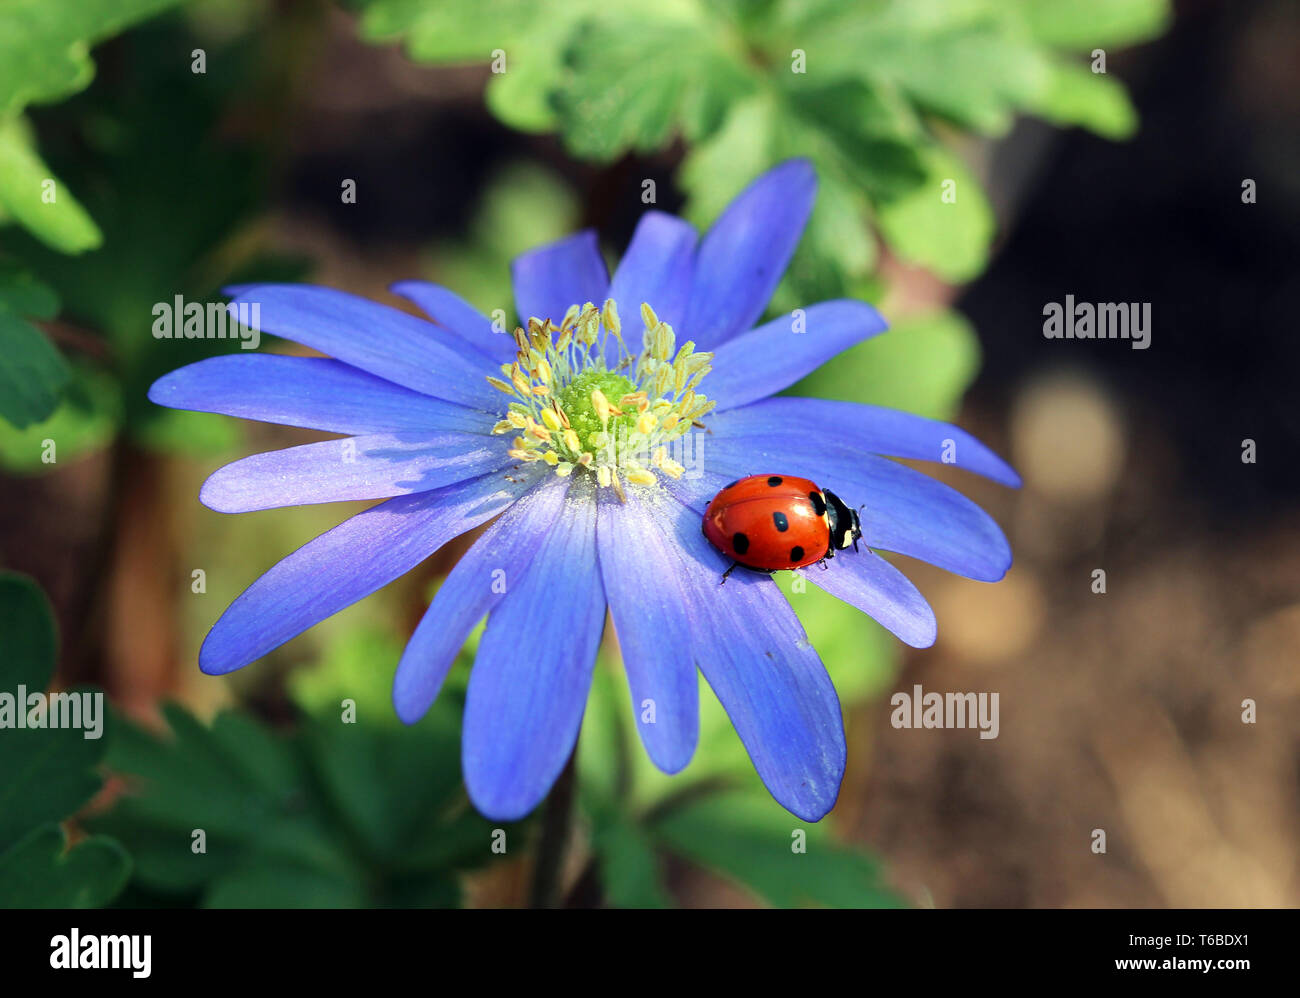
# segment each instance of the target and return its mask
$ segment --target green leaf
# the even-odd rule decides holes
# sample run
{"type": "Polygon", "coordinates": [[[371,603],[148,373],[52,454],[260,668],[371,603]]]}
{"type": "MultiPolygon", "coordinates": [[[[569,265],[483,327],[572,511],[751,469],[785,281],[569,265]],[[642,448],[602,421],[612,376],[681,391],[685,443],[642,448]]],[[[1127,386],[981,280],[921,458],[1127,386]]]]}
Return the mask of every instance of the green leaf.
{"type": "Polygon", "coordinates": [[[1049,45],[1090,51],[1093,47],[1122,46],[1157,36],[1167,29],[1172,19],[1172,12],[1168,0],[1016,0],[1015,7],[1036,40],[1049,45]]]}
{"type": "Polygon", "coordinates": [[[57,349],[52,346],[42,333],[19,316],[0,305],[0,417],[21,428],[48,418],[55,411],[61,393],[70,376],[69,366],[57,349]]]}
{"type": "Polygon", "coordinates": [[[885,240],[901,259],[927,267],[946,280],[957,282],[970,280],[984,270],[995,229],[993,212],[978,182],[956,155],[939,146],[932,146],[922,157],[927,179],[911,193],[879,203],[876,222],[885,240]]]}
{"type": "Polygon", "coordinates": [[[16,113],[29,103],[46,103],[63,98],[87,86],[95,70],[88,51],[93,44],[121,31],[129,25],[176,5],[180,0],[9,0],[0,7],[0,116],[16,113]]]}
{"type": "Polygon", "coordinates": [[[668,849],[748,887],[774,906],[786,908],[814,905],[842,908],[901,907],[902,899],[883,884],[878,864],[865,853],[834,843],[822,827],[803,824],[770,800],[744,793],[728,793],[705,798],[676,809],[654,825],[652,832],[668,849]],[[801,839],[806,843],[806,852],[796,851],[801,839]]]}
{"type": "Polygon", "coordinates": [[[27,577],[10,572],[0,573],[0,650],[0,692],[13,692],[20,683],[35,691],[44,690],[49,685],[55,666],[57,639],[55,620],[49,601],[38,585],[27,577]]]}
{"type": "Polygon", "coordinates": [[[203,908],[331,909],[368,907],[368,901],[362,885],[354,879],[313,868],[290,863],[278,864],[251,864],[234,871],[217,882],[203,900],[203,908]]]}
{"type": "Polygon", "coordinates": [[[697,141],[713,133],[721,125],[731,105],[755,90],[755,78],[736,54],[720,43],[720,36],[688,21],[632,19],[594,23],[577,35],[567,54],[569,70],[555,96],[562,131],[567,147],[579,157],[609,161],[630,150],[646,152],[662,147],[679,133],[689,141],[697,141]]]}
{"type": "Polygon", "coordinates": [[[884,3],[867,11],[845,4],[822,17],[807,20],[800,36],[807,51],[808,75],[823,79],[856,78],[899,90],[923,109],[979,131],[1002,135],[1010,126],[1014,111],[1046,86],[1046,65],[1042,52],[1015,21],[998,8],[984,8],[981,4],[911,3],[884,3]]]}
{"type": "Polygon", "coordinates": [[[59,310],[59,300],[54,291],[17,263],[0,260],[0,306],[7,306],[13,313],[47,321],[53,318],[59,310]]]}
{"type": "Polygon", "coordinates": [[[1123,139],[1133,135],[1138,125],[1138,117],[1123,85],[1109,75],[1093,73],[1088,67],[1059,59],[1052,64],[1049,87],[1032,106],[1043,117],[1057,125],[1080,125],[1109,139],[1123,139]]]}
{"type": "Polygon", "coordinates": [[[662,883],[653,839],[645,830],[616,811],[611,811],[593,828],[592,847],[598,857],[601,885],[605,897],[612,906],[623,908],[666,908],[672,906],[672,900],[662,883]]]}
{"type": "Polygon", "coordinates": [[[276,732],[238,711],[219,714],[209,727],[174,705],[164,709],[172,734],[165,739],[123,722],[109,763],[127,777],[127,793],[95,825],[118,836],[135,858],[138,885],[167,897],[197,897],[208,907],[450,906],[460,902],[456,875],[491,859],[492,826],[469,809],[459,781],[459,703],[445,698],[420,725],[404,728],[342,722],[334,711],[303,721],[294,731],[276,732]],[[198,830],[203,831],[204,851],[194,849],[198,830]]]}
{"type": "MultiPolygon", "coordinates": [[[[328,801],[360,838],[370,856],[397,861],[418,845],[423,835],[460,795],[459,735],[452,706],[443,701],[416,727],[387,729],[340,721],[337,713],[313,723],[306,741],[328,801]]],[[[479,850],[485,855],[490,837],[487,827],[483,827],[479,850]]]]}
{"type": "Polygon", "coordinates": [[[368,0],[361,21],[361,36],[370,42],[389,42],[403,38],[410,58],[418,61],[464,63],[489,62],[495,49],[510,50],[519,44],[525,44],[534,30],[553,18],[532,0],[447,0],[432,4],[424,0],[368,0]]]}
{"type": "Polygon", "coordinates": [[[605,163],[629,152],[660,153],[682,138],[687,146],[678,181],[688,196],[687,214],[699,225],[711,223],[743,184],[784,158],[807,155],[817,167],[822,195],[773,307],[859,293],[870,283],[877,257],[870,219],[892,252],[953,282],[968,281],[985,267],[995,222],[979,185],[953,154],[937,144],[931,127],[937,117],[977,131],[1002,135],[1020,111],[1033,110],[1060,124],[1081,124],[1107,137],[1124,137],[1134,122],[1122,85],[1081,79],[1050,45],[1090,46],[1097,39],[1132,39],[1161,29],[1168,9],[1164,0],[1136,0],[1128,12],[1119,0],[1099,0],[1095,24],[1085,0],[876,0],[856,5],[834,0],[742,2],[738,0],[670,0],[652,5],[629,0],[582,0],[545,9],[524,0],[421,2],[417,0],[370,0],[363,21],[363,35],[377,41],[403,37],[413,59],[437,62],[484,62],[504,52],[504,72],[494,72],[487,88],[487,105],[505,123],[527,131],[556,130],[574,155],[605,163]],[[956,203],[942,202],[939,185],[947,178],[958,182],[956,203]],[[791,59],[796,51],[806,60],[802,72],[791,59]]]}
{"type": "MultiPolygon", "coordinates": [[[[294,61],[286,56],[300,29],[273,19],[257,30],[229,39],[195,37],[181,18],[167,18],[129,33],[116,44],[118,59],[113,77],[42,117],[63,126],[50,129],[44,148],[104,231],[104,247],[72,257],[49,249],[15,227],[0,229],[0,241],[58,291],[66,319],[102,335],[120,381],[124,430],[138,441],[177,445],[195,430],[209,443],[215,431],[228,433],[233,421],[203,415],[185,416],[154,405],[147,397],[147,388],[158,376],[183,365],[235,347],[228,339],[160,340],[151,334],[154,304],[182,296],[186,302],[214,302],[220,287],[250,260],[264,261],[261,236],[248,224],[265,203],[263,195],[277,129],[279,103],[265,101],[294,61]],[[258,102],[260,124],[235,136],[221,130],[232,108],[250,101],[258,102]],[[208,49],[207,74],[192,74],[188,54],[197,44],[208,49]],[[177,59],[156,58],[163,51],[178,53],[177,59]]],[[[243,279],[267,279],[267,271],[242,271],[243,279]]]]}
{"type": "Polygon", "coordinates": [[[950,418],[957,403],[979,368],[979,341],[969,322],[955,312],[936,312],[906,318],[882,335],[851,348],[789,389],[791,394],[809,395],[888,406],[935,418],[950,418]]]}
{"type": "MultiPolygon", "coordinates": [[[[71,372],[66,360],[41,332],[29,323],[24,316],[48,319],[58,312],[59,302],[54,292],[25,270],[12,263],[0,260],[0,417],[19,428],[48,418],[54,411],[71,372]]],[[[0,434],[8,428],[0,426],[0,434]]]]}
{"type": "MultiPolygon", "coordinates": [[[[30,727],[32,695],[44,693],[53,673],[55,650],[54,617],[42,593],[26,578],[9,573],[0,576],[0,648],[5,649],[0,671],[0,708],[8,715],[0,733],[0,818],[0,850],[4,850],[40,824],[65,819],[87,801],[102,785],[96,767],[104,752],[104,740],[84,727],[30,727]],[[15,727],[20,713],[29,726],[15,727]],[[27,702],[19,702],[18,693],[22,692],[27,702]]],[[[59,692],[58,710],[71,709],[72,698],[81,698],[81,690],[59,692]]],[[[46,722],[57,706],[48,703],[46,722]]]]}
{"type": "Polygon", "coordinates": [[[678,172],[679,183],[689,196],[684,214],[702,229],[715,220],[742,188],[772,164],[775,121],[778,111],[775,100],[770,95],[755,95],[737,103],[720,129],[707,140],[694,144],[683,160],[678,172]]]}
{"type": "Polygon", "coordinates": [[[0,855],[0,908],[19,909],[85,909],[105,906],[117,896],[126,884],[131,868],[130,859],[120,845],[105,836],[93,836],[69,846],[63,832],[57,825],[49,824],[38,828],[0,855]]]}
{"type": "Polygon", "coordinates": [[[65,253],[78,253],[99,247],[103,236],[87,212],[41,159],[34,146],[29,129],[22,118],[12,117],[8,119],[0,118],[0,208],[50,247],[65,253]]]}
{"type": "MultiPolygon", "coordinates": [[[[6,775],[0,789],[0,849],[5,848],[38,824],[65,819],[90,799],[103,783],[95,769],[103,754],[102,739],[86,738],[87,731],[65,727],[12,729],[0,730],[0,771],[6,775]]],[[[80,691],[71,691],[64,696],[79,695],[80,691]]]]}
{"type": "Polygon", "coordinates": [[[52,471],[83,455],[103,448],[112,441],[122,421],[121,389],[116,379],[108,372],[85,364],[75,364],[72,370],[72,378],[54,412],[48,418],[19,429],[0,422],[0,468],[26,474],[52,471]],[[52,440],[57,444],[56,463],[47,465],[44,460],[46,440],[52,440]]]}

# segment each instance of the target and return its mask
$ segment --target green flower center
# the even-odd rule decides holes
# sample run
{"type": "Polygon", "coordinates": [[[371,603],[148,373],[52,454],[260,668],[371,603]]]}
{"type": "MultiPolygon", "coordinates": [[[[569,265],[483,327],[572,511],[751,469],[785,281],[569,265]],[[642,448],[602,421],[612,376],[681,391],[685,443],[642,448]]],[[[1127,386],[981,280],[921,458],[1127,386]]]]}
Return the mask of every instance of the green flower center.
{"type": "MultiPolygon", "coordinates": [[[[638,387],[628,378],[621,374],[598,370],[588,370],[580,374],[556,395],[562,410],[568,417],[580,441],[590,442],[591,438],[604,429],[592,399],[594,389],[601,391],[606,399],[618,399],[636,392],[638,387]]],[[[635,422],[632,415],[627,414],[609,418],[609,432],[616,433],[629,431],[635,422]]]]}
{"type": "Polygon", "coordinates": [[[679,479],[685,469],[668,452],[716,404],[695,390],[710,368],[712,353],[696,353],[690,340],[677,350],[672,327],[658,318],[648,303],[640,307],[644,328],[640,353],[633,354],[624,341],[616,303],[611,298],[599,309],[592,303],[570,306],[558,326],[549,319],[534,318],[513,333],[517,349],[515,362],[501,366],[502,379],[490,375],[487,380],[512,399],[492,433],[516,433],[509,455],[523,462],[544,461],[563,477],[583,468],[595,475],[599,486],[610,486],[622,495],[622,480],[639,485],[656,484],[655,470],[679,479]],[[605,359],[611,336],[617,346],[618,360],[610,370],[605,359]]]}

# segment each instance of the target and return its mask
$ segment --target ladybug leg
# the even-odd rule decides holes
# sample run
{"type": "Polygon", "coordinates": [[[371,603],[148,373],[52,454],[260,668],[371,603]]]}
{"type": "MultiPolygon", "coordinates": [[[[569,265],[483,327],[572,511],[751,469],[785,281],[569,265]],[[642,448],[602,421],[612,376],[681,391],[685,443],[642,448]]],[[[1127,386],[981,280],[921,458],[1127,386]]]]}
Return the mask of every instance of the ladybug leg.
{"type": "Polygon", "coordinates": [[[733,572],[735,568],[739,566],[739,563],[733,561],[731,565],[723,574],[719,584],[724,585],[729,575],[733,572]]]}
{"type": "Polygon", "coordinates": [[[828,569],[827,560],[825,557],[818,562],[819,567],[824,571],[828,569]]]}

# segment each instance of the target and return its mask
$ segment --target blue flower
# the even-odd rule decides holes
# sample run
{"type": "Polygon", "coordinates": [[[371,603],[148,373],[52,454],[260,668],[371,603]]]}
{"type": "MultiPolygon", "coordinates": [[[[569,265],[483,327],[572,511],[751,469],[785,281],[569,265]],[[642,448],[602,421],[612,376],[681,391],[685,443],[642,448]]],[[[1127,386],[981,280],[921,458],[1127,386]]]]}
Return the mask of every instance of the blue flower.
{"type": "Polygon", "coordinates": [[[702,239],[686,222],[656,211],[645,215],[611,280],[591,231],[524,254],[512,266],[517,309],[528,325],[509,334],[444,287],[412,280],[392,287],[433,322],[332,289],[287,284],[231,288],[232,307],[257,305],[262,329],[327,354],[327,358],[229,354],[184,367],[155,382],[149,396],[157,404],[340,433],[345,437],[247,457],[216,471],[201,488],[202,503],[224,513],[333,501],[385,498],[281,560],[232,603],[203,641],[199,667],[209,675],[234,672],[408,571],[460,533],[490,524],[442,584],[402,655],[392,692],[398,716],[412,724],[429,709],[471,628],[488,616],[469,682],[463,728],[463,770],[470,798],[482,813],[499,821],[523,817],[546,795],[575,746],[608,609],[619,641],[635,713],[653,700],[655,723],[636,724],[648,755],[667,774],[685,768],[698,741],[698,668],[722,703],[772,796],[801,819],[818,821],[835,803],[847,757],[839,702],[826,670],[776,583],[765,575],[739,571],[718,585],[729,563],[700,533],[709,498],[733,478],[771,472],[802,476],[860,503],[866,550],[835,558],[807,580],[869,614],[910,646],[928,647],[937,635],[933,611],[910,581],[874,550],[896,551],[977,580],[998,580],[1011,564],[1009,545],[992,518],[955,490],[882,455],[953,463],[1012,487],[1020,483],[1010,466],[961,429],[903,412],[827,400],[772,396],[841,352],[887,328],[879,313],[859,300],[828,301],[754,328],[795,249],[812,207],[817,182],[806,160],[783,163],[751,183],[702,239]]]}

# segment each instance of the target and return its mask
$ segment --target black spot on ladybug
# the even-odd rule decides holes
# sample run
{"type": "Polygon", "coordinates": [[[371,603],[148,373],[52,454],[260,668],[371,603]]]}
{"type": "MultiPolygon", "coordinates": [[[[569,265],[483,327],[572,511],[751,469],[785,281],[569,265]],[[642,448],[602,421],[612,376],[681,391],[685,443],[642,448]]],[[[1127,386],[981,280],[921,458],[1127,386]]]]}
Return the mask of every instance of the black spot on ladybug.
{"type": "Polygon", "coordinates": [[[735,480],[730,483],[724,487],[724,491],[734,488],[739,482],[739,480],[735,480]]]}
{"type": "Polygon", "coordinates": [[[772,517],[777,531],[784,532],[788,530],[789,525],[788,520],[785,514],[780,512],[773,512],[772,517]]]}
{"type": "Polygon", "coordinates": [[[809,498],[812,504],[814,512],[819,517],[825,514],[826,506],[823,496],[820,492],[815,491],[809,493],[809,498]]]}
{"type": "Polygon", "coordinates": [[[800,561],[804,556],[805,552],[802,546],[796,546],[791,549],[790,555],[790,559],[792,563],[800,561]]]}
{"type": "Polygon", "coordinates": [[[767,484],[772,487],[776,487],[782,484],[783,480],[780,476],[770,476],[767,480],[767,484]]]}
{"type": "Polygon", "coordinates": [[[736,532],[732,538],[732,546],[736,553],[742,555],[746,553],[749,547],[749,540],[746,534],[742,532],[736,532]]]}

